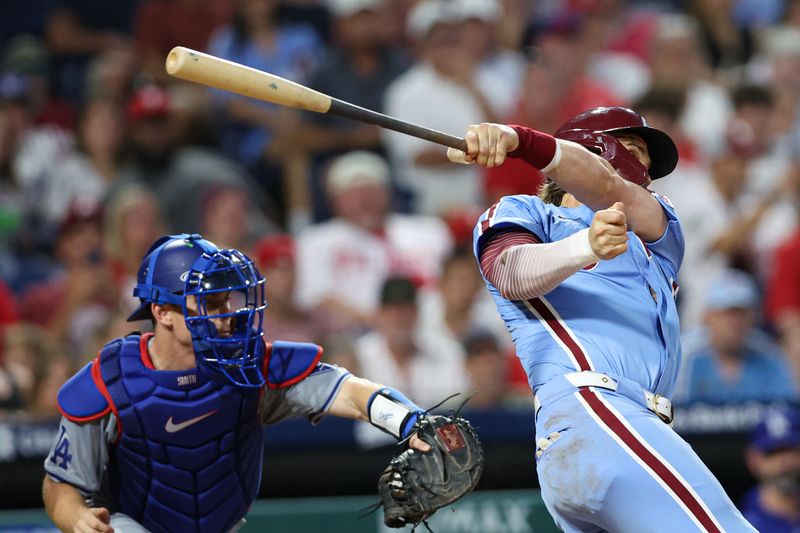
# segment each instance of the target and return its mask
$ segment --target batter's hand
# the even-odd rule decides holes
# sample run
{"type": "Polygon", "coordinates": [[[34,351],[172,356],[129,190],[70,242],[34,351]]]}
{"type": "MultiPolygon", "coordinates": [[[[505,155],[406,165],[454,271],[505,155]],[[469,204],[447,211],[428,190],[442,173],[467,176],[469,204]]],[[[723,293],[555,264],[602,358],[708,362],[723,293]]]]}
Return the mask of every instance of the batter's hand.
{"type": "Polygon", "coordinates": [[[107,508],[102,507],[100,508],[87,508],[81,513],[78,520],[73,529],[74,533],[113,533],[114,529],[109,525],[110,521],[110,514],[107,508]]]}
{"type": "Polygon", "coordinates": [[[617,202],[609,208],[596,212],[589,230],[589,240],[592,250],[599,259],[608,260],[620,255],[627,251],[628,244],[627,225],[624,203],[617,202]]]}
{"type": "Polygon", "coordinates": [[[483,123],[479,125],[470,125],[465,136],[467,147],[467,153],[453,148],[448,148],[447,155],[450,161],[463,164],[477,163],[488,168],[501,165],[505,161],[507,153],[516,150],[519,144],[519,138],[515,130],[507,125],[491,123],[483,123]]]}

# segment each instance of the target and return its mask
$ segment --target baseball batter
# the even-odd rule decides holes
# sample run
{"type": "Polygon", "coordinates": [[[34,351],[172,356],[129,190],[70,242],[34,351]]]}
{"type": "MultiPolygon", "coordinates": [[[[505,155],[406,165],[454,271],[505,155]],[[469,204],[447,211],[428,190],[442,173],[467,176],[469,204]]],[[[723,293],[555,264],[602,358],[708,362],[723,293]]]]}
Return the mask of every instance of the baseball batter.
{"type": "Polygon", "coordinates": [[[671,429],[672,407],[667,398],[673,387],[681,355],[678,317],[674,297],[684,246],[682,228],[668,199],[646,190],[650,181],[673,171],[679,154],[669,136],[649,126],[641,116],[627,108],[597,108],[578,115],[562,126],[553,136],[524,127],[493,124],[470,126],[466,135],[468,153],[449,149],[450,160],[490,167],[502,164],[506,156],[520,157],[543,171],[549,178],[538,197],[524,195],[504,197],[481,216],[474,231],[474,248],[483,277],[510,332],[534,393],[536,416],[536,462],[543,499],[559,527],[566,531],[661,532],[726,532],[755,531],[738,512],[717,481],[685,441],[671,429]]]}
{"type": "MultiPolygon", "coordinates": [[[[409,435],[422,410],[397,391],[354,376],[342,368],[319,362],[323,349],[310,343],[263,342],[264,280],[248,257],[235,250],[222,250],[198,235],[181,234],[161,237],[143,258],[134,293],[142,302],[129,320],[152,319],[155,332],[148,334],[135,333],[108,343],[93,362],[89,363],[63,386],[57,399],[63,416],[57,440],[45,462],[44,500],[47,511],[60,530],[74,532],[226,532],[238,529],[258,492],[262,467],[262,424],[272,424],[291,416],[307,416],[313,423],[328,414],[366,420],[401,439],[409,435]]],[[[410,445],[425,452],[430,447],[413,434],[410,445]]]]}

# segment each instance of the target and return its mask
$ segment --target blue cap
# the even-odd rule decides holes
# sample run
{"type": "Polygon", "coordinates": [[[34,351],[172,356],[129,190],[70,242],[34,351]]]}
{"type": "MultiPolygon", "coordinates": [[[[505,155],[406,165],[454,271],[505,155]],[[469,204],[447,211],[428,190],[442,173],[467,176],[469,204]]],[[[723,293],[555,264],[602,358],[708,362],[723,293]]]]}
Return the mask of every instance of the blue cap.
{"type": "Polygon", "coordinates": [[[793,407],[775,407],[766,411],[761,420],[753,429],[750,436],[750,445],[764,453],[770,453],[782,449],[800,448],[800,410],[793,407]]]}
{"type": "Polygon", "coordinates": [[[740,308],[753,308],[759,303],[759,293],[756,284],[751,276],[742,271],[733,269],[725,269],[711,282],[706,297],[706,308],[720,310],[740,308]]]}

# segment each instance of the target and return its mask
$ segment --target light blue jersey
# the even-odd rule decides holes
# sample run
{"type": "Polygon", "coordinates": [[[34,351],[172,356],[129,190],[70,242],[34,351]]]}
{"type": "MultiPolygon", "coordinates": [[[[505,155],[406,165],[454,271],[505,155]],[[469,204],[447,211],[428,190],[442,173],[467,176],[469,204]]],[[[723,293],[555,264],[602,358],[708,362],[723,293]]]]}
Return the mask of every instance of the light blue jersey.
{"type": "MultiPolygon", "coordinates": [[[[525,301],[507,301],[484,276],[487,285],[510,332],[535,395],[537,448],[536,463],[543,498],[558,527],[567,532],[659,533],[664,532],[754,532],[690,446],[664,422],[671,420],[671,407],[660,410],[662,395],[669,395],[674,387],[681,356],[679,323],[675,300],[677,273],[684,254],[684,237],[670,202],[662,196],[654,195],[664,210],[668,223],[664,234],[654,243],[646,243],[629,231],[628,252],[576,272],[545,296],[525,301]]],[[[566,208],[549,205],[532,196],[511,196],[502,199],[481,216],[474,233],[475,254],[479,257],[491,236],[502,230],[528,230],[543,243],[559,241],[591,225],[594,214],[588,207],[566,208]]]]}
{"type": "MultiPolygon", "coordinates": [[[[545,296],[526,301],[507,301],[488,280],[484,279],[511,334],[532,389],[536,390],[552,377],[579,370],[594,370],[632,379],[653,392],[669,395],[674,385],[681,356],[679,324],[675,300],[677,272],[683,258],[684,238],[673,208],[666,198],[656,195],[668,218],[667,228],[660,240],[646,244],[632,232],[628,232],[629,244],[627,252],[611,260],[603,261],[575,273],[545,296]]],[[[503,198],[480,217],[474,233],[476,256],[485,245],[484,238],[493,234],[499,229],[524,229],[532,233],[543,243],[558,241],[590,226],[594,213],[587,207],[565,208],[543,203],[538,197],[521,195],[503,198]]]]}

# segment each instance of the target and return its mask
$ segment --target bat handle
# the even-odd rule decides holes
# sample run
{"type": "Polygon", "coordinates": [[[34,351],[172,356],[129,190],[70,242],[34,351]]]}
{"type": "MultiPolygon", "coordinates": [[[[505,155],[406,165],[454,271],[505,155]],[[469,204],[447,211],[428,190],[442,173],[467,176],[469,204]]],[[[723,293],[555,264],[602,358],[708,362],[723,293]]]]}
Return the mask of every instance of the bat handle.
{"type": "Polygon", "coordinates": [[[335,98],[331,98],[331,105],[328,113],[337,115],[373,124],[402,133],[466,152],[467,148],[466,141],[461,138],[414,124],[358,106],[349,103],[335,98]]]}

